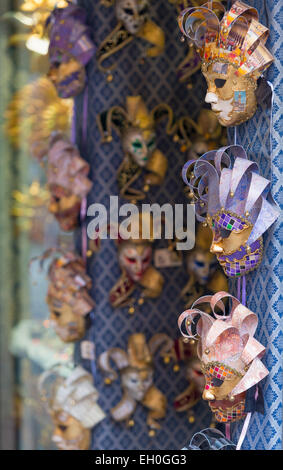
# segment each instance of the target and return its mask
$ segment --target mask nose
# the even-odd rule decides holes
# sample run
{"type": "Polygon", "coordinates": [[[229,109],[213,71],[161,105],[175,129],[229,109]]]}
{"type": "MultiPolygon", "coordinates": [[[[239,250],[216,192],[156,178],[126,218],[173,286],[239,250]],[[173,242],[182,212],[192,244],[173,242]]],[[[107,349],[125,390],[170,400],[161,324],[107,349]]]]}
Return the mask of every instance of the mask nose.
{"type": "Polygon", "coordinates": [[[211,92],[207,92],[205,99],[205,102],[210,104],[215,103],[217,103],[218,99],[217,100],[217,96],[216,94],[211,92]]]}
{"type": "Polygon", "coordinates": [[[75,321],[71,322],[68,322],[68,327],[73,328],[77,327],[77,322],[73,322],[75,321]]]}
{"type": "Polygon", "coordinates": [[[215,396],[214,395],[211,391],[207,390],[204,390],[202,396],[203,399],[207,401],[211,401],[215,400],[215,396]]]}
{"type": "Polygon", "coordinates": [[[223,248],[218,245],[214,243],[213,242],[210,248],[210,252],[215,254],[219,253],[223,253],[223,248]]]}

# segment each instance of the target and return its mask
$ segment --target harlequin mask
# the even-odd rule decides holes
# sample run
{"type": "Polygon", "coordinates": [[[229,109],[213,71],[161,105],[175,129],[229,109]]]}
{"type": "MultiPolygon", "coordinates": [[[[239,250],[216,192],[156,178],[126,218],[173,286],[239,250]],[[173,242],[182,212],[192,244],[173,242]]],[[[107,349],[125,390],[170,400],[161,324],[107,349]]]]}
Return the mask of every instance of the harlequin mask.
{"type": "Polygon", "coordinates": [[[226,275],[230,277],[239,277],[257,268],[262,259],[263,248],[262,235],[276,220],[280,214],[269,193],[270,181],[262,177],[258,173],[259,169],[256,163],[248,160],[245,150],[240,146],[228,146],[215,151],[210,151],[196,161],[188,161],[183,168],[183,179],[190,189],[192,198],[195,202],[196,213],[197,219],[208,223],[213,233],[213,239],[210,250],[216,255],[226,275]],[[235,157],[233,165],[228,154],[230,150],[235,157]],[[190,170],[190,179],[186,176],[190,170]],[[206,218],[202,215],[206,214],[206,218]]]}
{"type": "Polygon", "coordinates": [[[187,310],[180,315],[178,322],[181,330],[183,322],[187,333],[182,332],[184,337],[193,338],[199,337],[198,354],[202,364],[202,370],[205,376],[205,385],[203,393],[203,398],[208,401],[217,421],[222,422],[233,422],[244,417],[246,413],[246,392],[268,375],[268,371],[260,360],[266,349],[254,337],[258,321],[257,315],[252,312],[239,302],[236,298],[225,292],[220,292],[212,296],[202,297],[193,304],[191,309],[187,310]],[[209,301],[213,315],[198,309],[198,305],[209,301]],[[231,299],[232,305],[229,309],[229,313],[226,317],[223,300],[226,296],[231,299]],[[215,314],[215,308],[219,308],[222,314],[215,314]]]}
{"type": "Polygon", "coordinates": [[[115,6],[117,19],[122,22],[127,31],[133,35],[137,34],[148,18],[149,6],[149,0],[116,0],[116,4],[115,6]]]}
{"type": "Polygon", "coordinates": [[[94,388],[92,376],[81,367],[79,366],[72,371],[64,372],[65,377],[59,375],[59,372],[51,370],[43,373],[39,380],[39,391],[46,407],[52,418],[54,426],[54,430],[52,440],[60,450],[86,450],[90,447],[91,433],[91,429],[102,420],[105,418],[105,414],[97,403],[98,395],[97,390],[94,388]]]}
{"type": "Polygon", "coordinates": [[[83,260],[71,253],[68,253],[54,260],[50,265],[48,277],[50,282],[47,295],[47,301],[50,311],[50,319],[58,336],[65,342],[72,342],[77,341],[83,337],[85,333],[85,317],[94,307],[94,302],[87,292],[91,287],[91,280],[86,274],[83,260]]]}
{"type": "Polygon", "coordinates": [[[130,155],[139,167],[146,167],[147,164],[156,146],[155,133],[150,131],[143,131],[135,127],[127,129],[123,134],[122,139],[123,148],[124,152],[130,155]]]}
{"type": "Polygon", "coordinates": [[[92,183],[87,177],[89,170],[89,166],[86,161],[82,159],[77,149],[66,139],[62,135],[58,134],[51,139],[48,155],[47,178],[47,182],[51,197],[49,208],[50,212],[54,214],[60,225],[61,229],[66,231],[73,230],[77,225],[82,200],[88,193],[92,187],[92,183]]]}
{"type": "Polygon", "coordinates": [[[218,2],[207,2],[203,6],[184,10],[179,17],[179,25],[182,33],[194,42],[202,59],[202,70],[208,85],[208,89],[205,101],[211,104],[212,111],[216,113],[221,125],[228,127],[240,124],[248,120],[254,115],[257,105],[256,94],[257,80],[265,69],[269,67],[274,59],[264,45],[268,37],[269,29],[258,22],[258,11],[242,2],[237,0],[226,14],[222,4],[218,2]],[[220,23],[215,11],[216,11],[225,13],[220,23]]]}
{"type": "Polygon", "coordinates": [[[117,64],[104,65],[109,58],[128,44],[137,36],[153,45],[145,50],[145,55],[149,57],[155,57],[159,55],[163,52],[165,43],[165,36],[161,28],[149,19],[149,0],[101,0],[101,4],[107,7],[115,4],[116,17],[118,22],[113,30],[103,41],[99,47],[97,53],[97,63],[100,70],[108,75],[106,80],[110,82],[114,79],[111,73],[117,64]]]}
{"type": "Polygon", "coordinates": [[[129,421],[135,410],[137,401],[150,410],[148,414],[147,421],[148,426],[153,429],[159,429],[160,425],[157,420],[163,418],[166,412],[167,402],[165,397],[153,384],[153,356],[161,346],[160,354],[164,354],[172,348],[172,341],[167,335],[159,333],[153,336],[147,345],[145,335],[141,333],[137,333],[130,336],[128,344],[127,352],[119,348],[113,348],[101,354],[98,360],[98,364],[100,368],[106,375],[105,383],[108,384],[117,379],[117,373],[111,366],[110,359],[114,362],[120,372],[123,392],[123,398],[110,412],[115,421],[128,421],[128,425],[134,425],[133,421],[129,421]]]}
{"type": "Polygon", "coordinates": [[[139,282],[141,279],[144,273],[149,266],[151,262],[152,258],[152,247],[150,243],[142,243],[138,244],[131,242],[125,242],[120,245],[119,252],[119,263],[122,269],[126,269],[125,270],[134,282],[139,282]]]}
{"type": "Polygon", "coordinates": [[[50,42],[49,49],[50,69],[48,75],[55,86],[60,97],[63,98],[73,97],[81,93],[85,85],[86,76],[85,71],[85,67],[92,57],[95,51],[95,47],[90,37],[89,29],[86,25],[86,12],[81,8],[71,4],[63,9],[55,8],[48,20],[47,24],[50,28],[50,42]]]}

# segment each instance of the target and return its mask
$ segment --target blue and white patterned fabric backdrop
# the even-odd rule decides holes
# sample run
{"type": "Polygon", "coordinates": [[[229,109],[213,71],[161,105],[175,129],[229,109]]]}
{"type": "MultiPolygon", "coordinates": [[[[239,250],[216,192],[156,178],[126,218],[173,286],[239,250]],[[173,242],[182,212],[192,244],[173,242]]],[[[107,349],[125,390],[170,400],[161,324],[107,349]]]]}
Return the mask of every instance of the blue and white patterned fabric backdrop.
{"type": "MultiPolygon", "coordinates": [[[[89,96],[88,131],[87,150],[84,155],[91,165],[91,177],[94,183],[93,189],[88,199],[88,204],[95,202],[109,205],[109,195],[117,195],[116,173],[122,158],[122,151],[119,139],[115,136],[111,144],[101,144],[96,121],[97,114],[115,105],[124,105],[126,96],[141,94],[150,110],[161,101],[170,104],[178,117],[188,113],[194,119],[197,115],[204,97],[204,80],[200,73],[197,78],[198,84],[193,91],[188,91],[185,85],[179,84],[176,77],[176,68],[185,55],[186,48],[181,41],[176,19],[176,9],[166,0],[160,0],[152,3],[151,11],[153,20],[164,29],[166,36],[166,52],[158,58],[146,60],[143,65],[137,62],[143,51],[143,44],[138,38],[117,54],[117,66],[112,84],[107,83],[106,78],[98,69],[94,59],[88,67],[89,96]]],[[[104,240],[99,254],[90,259],[88,269],[94,284],[92,293],[96,303],[94,326],[92,332],[97,355],[114,346],[125,348],[130,334],[140,331],[145,333],[148,340],[157,332],[166,332],[173,338],[178,336],[177,317],[183,310],[184,306],[180,298],[180,291],[187,281],[184,268],[170,268],[161,270],[166,280],[163,295],[158,300],[147,300],[132,317],[125,309],[113,310],[108,301],[108,294],[120,274],[114,241],[104,240]]],[[[194,424],[189,424],[186,414],[177,414],[173,408],[174,397],[188,386],[183,374],[173,372],[173,365],[165,365],[162,359],[156,357],[155,385],[168,397],[168,411],[166,417],[162,422],[162,428],[154,438],[148,436],[148,429],[146,425],[146,411],[140,404],[135,413],[135,427],[128,430],[125,425],[115,423],[109,416],[95,428],[93,436],[93,449],[180,449],[191,437],[193,433],[208,426],[212,415],[204,401],[195,406],[196,421],[194,424]]],[[[158,130],[157,146],[168,157],[169,167],[165,183],[162,187],[150,191],[150,202],[169,203],[184,203],[183,184],[181,178],[181,169],[186,157],[165,133],[163,124],[158,130]]],[[[80,5],[86,7],[88,14],[88,22],[94,32],[95,43],[98,45],[115,26],[114,9],[101,6],[98,0],[80,0],[80,5]]],[[[121,396],[119,381],[105,387],[101,373],[97,371],[96,384],[100,393],[100,404],[107,413],[120,400],[121,396]]],[[[78,136],[82,136],[80,126],[83,96],[78,98],[77,107],[78,136]]]]}
{"type": "MultiPolygon", "coordinates": [[[[176,68],[185,55],[184,45],[180,42],[174,7],[166,0],[151,3],[152,17],[166,32],[166,52],[159,58],[145,61],[143,65],[136,62],[142,54],[143,44],[137,39],[117,54],[117,66],[112,83],[108,84],[93,60],[88,67],[89,93],[88,131],[87,149],[84,156],[91,163],[91,176],[94,186],[87,203],[98,202],[108,205],[110,194],[117,195],[116,172],[121,162],[122,154],[119,139],[115,136],[112,143],[101,145],[96,122],[96,115],[114,105],[123,105],[127,95],[141,94],[150,109],[160,101],[168,102],[179,116],[189,113],[192,117],[196,117],[204,98],[205,85],[202,76],[198,75],[193,90],[189,91],[176,80],[176,68]]],[[[280,229],[278,224],[270,230],[265,242],[265,259],[257,272],[248,276],[247,289],[247,305],[259,315],[258,339],[267,347],[265,362],[271,373],[264,383],[266,413],[263,417],[257,414],[253,415],[243,449],[280,449],[282,444],[282,343],[280,281],[282,261],[280,254],[280,229]]],[[[157,300],[148,300],[133,317],[122,309],[113,311],[108,301],[108,292],[119,276],[115,245],[111,240],[104,240],[99,254],[89,260],[88,270],[92,277],[94,286],[92,293],[96,303],[94,324],[90,333],[95,342],[97,355],[113,346],[126,347],[128,335],[136,331],[143,331],[149,339],[155,332],[166,332],[174,338],[177,334],[177,317],[184,307],[178,293],[186,281],[184,268],[164,269],[162,273],[166,280],[164,294],[157,300]]],[[[155,382],[158,388],[166,394],[169,404],[166,418],[162,422],[162,430],[153,438],[149,438],[146,423],[146,411],[140,405],[135,412],[135,428],[129,429],[122,425],[114,423],[109,416],[94,429],[92,449],[180,449],[188,442],[193,433],[207,427],[210,421],[210,413],[205,403],[199,403],[196,408],[196,423],[190,425],[185,415],[177,415],[172,406],[173,397],[185,388],[186,382],[180,373],[175,375],[170,365],[164,365],[162,359],[156,359],[155,382]]],[[[282,69],[280,62],[281,31],[280,26],[280,0],[266,0],[266,9],[262,0],[248,0],[259,9],[261,21],[270,25],[271,35],[268,44],[277,59],[268,72],[268,78],[274,84],[274,97],[272,139],[273,153],[270,152],[269,132],[270,112],[260,109],[252,120],[238,129],[236,142],[247,147],[250,158],[258,161],[264,176],[272,177],[274,198],[280,203],[280,142],[280,77],[282,69]]],[[[169,169],[164,186],[151,192],[151,202],[184,202],[180,172],[185,158],[176,145],[164,135],[164,126],[158,131],[158,146],[168,157],[169,169]]],[[[115,27],[114,9],[101,6],[98,0],[80,0],[79,4],[87,8],[89,25],[93,28],[96,45],[115,27]]],[[[96,384],[100,393],[100,404],[106,412],[120,400],[121,392],[118,381],[109,387],[104,386],[102,375],[96,371],[96,384]]],[[[234,442],[238,438],[242,424],[236,424],[233,430],[234,442]]],[[[77,116],[82,115],[82,96],[77,101],[77,116]]],[[[78,119],[78,138],[82,135],[78,119]]]]}
{"type": "MultiPolygon", "coordinates": [[[[263,383],[263,392],[265,400],[265,416],[256,413],[252,416],[247,435],[242,447],[244,449],[255,449],[266,450],[282,448],[282,386],[283,382],[282,367],[283,338],[282,329],[282,296],[280,292],[282,276],[282,258],[281,254],[282,236],[282,225],[279,220],[269,231],[264,240],[265,250],[264,259],[259,269],[247,276],[247,306],[259,315],[259,325],[256,337],[266,346],[266,354],[263,360],[270,373],[263,383]]],[[[237,143],[242,145],[248,150],[248,157],[258,163],[263,176],[272,180],[272,194],[277,203],[282,206],[282,186],[280,178],[282,167],[280,163],[282,156],[282,129],[280,125],[282,102],[282,0],[249,0],[248,3],[258,9],[261,22],[270,28],[270,37],[266,45],[275,56],[275,63],[267,70],[266,77],[274,86],[274,101],[272,115],[272,121],[270,109],[259,108],[256,114],[249,122],[237,127],[237,143]],[[272,146],[270,139],[270,126],[271,130],[272,146]]],[[[234,424],[233,440],[236,442],[243,424],[234,424]]],[[[234,131],[230,131],[231,142],[234,142],[234,131]]],[[[231,284],[231,288],[236,292],[236,288],[231,284]]]]}

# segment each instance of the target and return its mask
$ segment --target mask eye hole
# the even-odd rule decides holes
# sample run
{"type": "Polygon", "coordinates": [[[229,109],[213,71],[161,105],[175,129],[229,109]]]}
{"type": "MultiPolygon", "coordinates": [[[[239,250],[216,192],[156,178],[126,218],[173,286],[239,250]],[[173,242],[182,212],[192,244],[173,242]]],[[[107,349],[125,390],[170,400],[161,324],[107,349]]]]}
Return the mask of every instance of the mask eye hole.
{"type": "Polygon", "coordinates": [[[148,9],[146,6],[145,7],[141,9],[139,13],[141,14],[139,15],[145,15],[147,13],[148,9]]]}
{"type": "Polygon", "coordinates": [[[136,262],[136,259],[134,258],[127,257],[127,261],[132,264],[136,262]]]}
{"type": "Polygon", "coordinates": [[[215,83],[216,88],[223,88],[226,83],[226,80],[224,79],[215,79],[214,83],[215,83]]]}
{"type": "Polygon", "coordinates": [[[195,260],[195,265],[198,267],[204,267],[204,262],[195,260]]]}
{"type": "Polygon", "coordinates": [[[66,431],[67,427],[68,426],[63,425],[59,425],[59,429],[63,432],[66,431]]]}
{"type": "Polygon", "coordinates": [[[53,311],[53,313],[55,316],[55,317],[59,318],[61,315],[62,314],[58,311],[53,311]]]}
{"type": "Polygon", "coordinates": [[[134,13],[132,9],[126,8],[124,10],[125,14],[132,16],[133,16],[134,13]]]}
{"type": "Polygon", "coordinates": [[[214,377],[212,378],[212,382],[211,382],[213,387],[220,387],[223,383],[224,381],[218,378],[214,377]]]}
{"type": "Polygon", "coordinates": [[[135,149],[139,149],[142,148],[142,143],[139,141],[137,140],[132,143],[134,144],[132,144],[135,149]]]}
{"type": "Polygon", "coordinates": [[[220,228],[220,234],[221,238],[228,238],[230,236],[231,232],[230,230],[222,228],[220,228]]]}

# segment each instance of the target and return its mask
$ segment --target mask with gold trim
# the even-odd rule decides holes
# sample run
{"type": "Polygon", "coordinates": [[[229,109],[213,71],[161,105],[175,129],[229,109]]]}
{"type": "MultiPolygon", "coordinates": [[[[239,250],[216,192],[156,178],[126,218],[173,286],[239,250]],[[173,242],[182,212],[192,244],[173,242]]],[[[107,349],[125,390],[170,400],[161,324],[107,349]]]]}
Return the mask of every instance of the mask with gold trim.
{"type": "Polygon", "coordinates": [[[74,97],[82,92],[85,86],[86,78],[85,67],[94,55],[95,51],[95,47],[90,35],[90,31],[86,24],[86,12],[81,8],[75,5],[70,4],[65,9],[55,8],[49,17],[47,23],[49,30],[50,43],[48,54],[49,52],[50,67],[48,75],[56,88],[58,95],[62,98],[74,97]]]}
{"type": "Polygon", "coordinates": [[[189,281],[180,293],[186,302],[185,308],[189,308],[195,300],[196,300],[201,296],[215,293],[221,290],[228,290],[228,283],[226,277],[221,270],[217,269],[219,266],[215,255],[209,251],[212,241],[211,230],[207,227],[203,226],[203,224],[199,224],[197,229],[196,236],[195,247],[190,251],[187,254],[186,260],[187,272],[189,276],[189,281]]]}
{"type": "Polygon", "coordinates": [[[256,91],[257,87],[257,80],[272,63],[274,58],[264,45],[268,37],[269,29],[258,22],[258,13],[256,9],[240,1],[236,0],[229,11],[225,12],[224,6],[219,2],[208,2],[199,7],[185,9],[180,15],[178,20],[181,31],[186,36],[196,45],[202,60],[202,71],[207,81],[208,89],[205,101],[211,104],[212,111],[216,114],[220,124],[226,127],[234,126],[243,123],[253,116],[257,107],[256,91]],[[220,22],[216,13],[222,12],[224,16],[220,22]]]}
{"type": "Polygon", "coordinates": [[[154,371],[153,358],[158,349],[161,348],[160,353],[162,355],[166,354],[171,350],[173,342],[166,334],[159,333],[153,336],[147,344],[145,335],[141,333],[134,333],[129,338],[127,352],[120,348],[112,348],[101,354],[98,360],[99,367],[106,377],[104,382],[109,385],[118,378],[117,373],[112,367],[110,361],[113,361],[120,373],[123,395],[122,399],[110,412],[113,419],[118,422],[126,422],[129,427],[135,425],[132,417],[135,411],[137,403],[141,403],[145,407],[149,409],[147,420],[147,425],[151,428],[150,435],[154,435],[154,430],[161,428],[158,420],[164,418],[166,413],[167,403],[166,397],[154,386],[154,371]]]}
{"type": "Polygon", "coordinates": [[[93,379],[91,375],[80,366],[71,371],[67,369],[63,371],[51,370],[45,372],[40,376],[38,386],[41,398],[49,414],[51,415],[54,426],[54,430],[52,440],[60,450],[85,450],[89,449],[91,440],[91,429],[105,418],[105,414],[97,403],[98,397],[98,393],[93,384],[93,379]]]}
{"type": "Polygon", "coordinates": [[[49,205],[49,210],[56,218],[62,230],[68,231],[73,230],[78,224],[78,218],[81,206],[81,201],[88,193],[92,187],[92,183],[87,176],[89,172],[89,166],[86,161],[82,159],[77,149],[65,138],[60,134],[55,134],[51,140],[48,154],[47,175],[47,182],[51,197],[49,205]]]}
{"type": "Polygon", "coordinates": [[[124,230],[122,226],[119,227],[119,239],[117,240],[119,264],[122,272],[121,277],[111,290],[109,298],[112,306],[116,308],[131,305],[129,309],[129,313],[134,313],[133,301],[132,294],[138,285],[142,290],[142,295],[138,302],[142,305],[145,297],[156,298],[161,294],[164,283],[164,278],[152,265],[152,252],[153,234],[153,220],[151,214],[141,213],[137,218],[133,217],[129,230],[134,234],[129,237],[128,229],[124,230]],[[144,238],[141,230],[147,230],[148,238],[144,238]]]}
{"type": "Polygon", "coordinates": [[[147,193],[152,185],[161,185],[166,175],[168,164],[167,159],[163,153],[156,147],[156,124],[166,118],[166,131],[167,135],[174,135],[173,139],[182,143],[188,141],[188,133],[183,124],[184,118],[176,121],[170,106],[164,103],[158,104],[150,113],[148,110],[141,96],[127,96],[125,109],[119,106],[115,106],[97,116],[97,122],[102,139],[102,142],[112,142],[112,128],[116,131],[121,139],[124,153],[124,159],[118,170],[118,182],[121,196],[132,201],[141,200],[145,198],[147,193]],[[145,172],[143,189],[138,189],[136,186],[143,171],[145,172]]]}
{"type": "Polygon", "coordinates": [[[12,145],[16,148],[26,148],[34,158],[41,160],[46,156],[48,151],[50,138],[53,132],[61,133],[68,135],[70,131],[73,108],[73,101],[59,98],[55,88],[48,78],[42,77],[25,86],[14,95],[5,113],[5,131],[10,140],[12,145]],[[25,139],[21,139],[24,132],[25,139]]]}
{"type": "Polygon", "coordinates": [[[234,278],[244,275],[258,267],[261,262],[263,253],[263,245],[262,236],[265,232],[279,217],[279,212],[269,193],[270,181],[259,175],[259,169],[257,164],[249,160],[243,147],[238,145],[234,146],[223,147],[216,151],[208,152],[196,161],[189,161],[184,165],[182,173],[184,182],[188,185],[196,210],[196,216],[198,220],[209,224],[213,234],[213,238],[210,250],[216,255],[226,275],[234,278]],[[228,153],[232,154],[234,163],[232,163],[228,153]]]}
{"type": "MultiPolygon", "coordinates": [[[[94,302],[88,292],[91,288],[92,284],[90,277],[86,274],[85,265],[81,258],[70,252],[62,253],[60,258],[55,258],[51,263],[48,274],[49,284],[47,295],[47,303],[50,310],[50,319],[55,331],[64,342],[74,342],[79,340],[85,335],[86,327],[86,316],[94,309],[94,302]]],[[[48,251],[44,257],[45,260],[49,255],[48,251]]]]}
{"type": "Polygon", "coordinates": [[[118,22],[114,29],[105,39],[98,48],[97,55],[98,67],[103,73],[107,73],[107,81],[112,81],[113,77],[111,73],[115,68],[117,64],[105,65],[105,61],[132,41],[136,36],[151,44],[151,47],[147,48],[146,53],[146,57],[155,57],[159,55],[163,52],[165,44],[165,35],[161,28],[149,19],[150,0],[101,0],[102,5],[109,7],[115,4],[116,17],[118,22]]]}
{"type": "Polygon", "coordinates": [[[260,360],[266,349],[254,337],[258,322],[258,317],[227,292],[219,292],[212,296],[206,296],[199,299],[192,305],[191,309],[187,310],[181,314],[178,321],[179,327],[184,337],[192,339],[199,338],[198,347],[198,355],[202,365],[202,370],[205,376],[205,385],[203,393],[203,399],[208,400],[211,409],[215,415],[217,421],[226,423],[236,421],[245,417],[248,406],[254,411],[261,411],[261,404],[256,403],[258,395],[254,390],[260,381],[268,375],[268,371],[260,360]],[[211,309],[212,315],[200,310],[198,306],[208,301],[211,309]],[[229,297],[231,304],[225,317],[228,308],[224,306],[223,299],[229,297]],[[252,403],[247,398],[250,391],[254,391],[252,403]],[[221,315],[215,312],[220,310],[221,315]],[[181,330],[185,327],[186,333],[181,330]]]}

